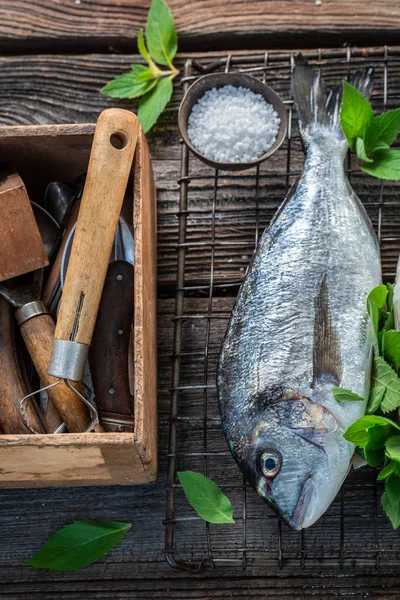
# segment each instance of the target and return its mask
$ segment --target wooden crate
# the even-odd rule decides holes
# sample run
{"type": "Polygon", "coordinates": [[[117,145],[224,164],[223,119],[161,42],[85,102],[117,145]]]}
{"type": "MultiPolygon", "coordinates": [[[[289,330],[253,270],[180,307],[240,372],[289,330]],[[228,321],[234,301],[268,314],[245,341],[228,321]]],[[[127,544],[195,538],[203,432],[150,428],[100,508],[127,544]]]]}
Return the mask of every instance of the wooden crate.
{"type": "MultiPolygon", "coordinates": [[[[96,433],[45,435],[0,435],[0,487],[29,487],[144,484],[155,481],[157,472],[156,341],[156,196],[149,152],[144,133],[140,130],[129,187],[133,186],[133,204],[128,202],[134,227],[135,273],[134,288],[134,433],[96,433]]],[[[26,185],[31,200],[43,202],[44,191],[47,183],[54,180],[71,182],[81,174],[86,172],[95,125],[59,125],[0,128],[0,161],[14,164],[26,185]]]]}

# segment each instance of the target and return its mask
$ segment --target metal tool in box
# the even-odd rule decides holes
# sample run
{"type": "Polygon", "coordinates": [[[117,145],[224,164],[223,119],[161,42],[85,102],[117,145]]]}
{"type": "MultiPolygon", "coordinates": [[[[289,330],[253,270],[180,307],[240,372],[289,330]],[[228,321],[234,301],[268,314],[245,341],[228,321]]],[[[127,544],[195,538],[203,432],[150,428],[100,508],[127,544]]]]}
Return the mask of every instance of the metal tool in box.
{"type": "MultiPolygon", "coordinates": [[[[73,383],[81,381],[91,342],[117,225],[133,160],[139,129],[138,121],[135,115],[127,111],[118,109],[108,109],[100,115],[95,131],[89,165],[78,218],[56,327],[55,336],[48,372],[50,376],[58,378],[58,383],[64,380],[66,384],[79,398],[86,401],[73,383]]],[[[91,421],[87,429],[92,429],[98,422],[98,415],[91,409],[91,421]]]]}
{"type": "MultiPolygon", "coordinates": [[[[130,390],[128,360],[130,345],[132,341],[131,328],[133,314],[134,242],[133,235],[125,219],[121,216],[118,221],[115,237],[89,354],[89,359],[92,385],[101,426],[107,431],[133,431],[133,398],[130,390]]],[[[68,266],[75,230],[74,226],[68,237],[63,254],[61,269],[61,288],[63,288],[68,266]]]]}

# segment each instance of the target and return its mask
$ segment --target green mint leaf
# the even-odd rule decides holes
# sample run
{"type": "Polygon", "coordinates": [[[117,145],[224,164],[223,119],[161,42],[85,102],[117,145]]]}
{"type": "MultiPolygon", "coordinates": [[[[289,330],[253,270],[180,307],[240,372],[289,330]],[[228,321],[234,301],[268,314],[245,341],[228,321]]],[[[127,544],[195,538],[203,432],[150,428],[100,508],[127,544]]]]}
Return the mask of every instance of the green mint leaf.
{"type": "Polygon", "coordinates": [[[389,519],[394,529],[397,529],[400,525],[400,503],[393,505],[390,500],[389,496],[385,491],[381,498],[381,504],[384,511],[386,515],[389,519]]]}
{"type": "Polygon", "coordinates": [[[360,168],[365,172],[376,177],[387,180],[400,180],[400,150],[392,150],[389,149],[385,150],[380,150],[376,152],[372,163],[364,163],[360,168]]]}
{"type": "Polygon", "coordinates": [[[230,501],[221,491],[215,482],[209,479],[202,474],[191,471],[185,471],[176,473],[182,486],[187,499],[200,517],[208,522],[220,524],[227,523],[234,523],[232,508],[230,501]]]}
{"type": "Polygon", "coordinates": [[[384,417],[373,415],[368,415],[359,419],[347,429],[343,436],[345,439],[362,448],[377,449],[383,447],[391,432],[393,432],[393,427],[397,428],[397,426],[390,420],[384,417]]]}
{"type": "Polygon", "coordinates": [[[346,389],[341,387],[333,386],[332,389],[332,393],[335,399],[339,402],[350,402],[352,401],[363,402],[364,398],[346,389]]]}
{"type": "Polygon", "coordinates": [[[111,521],[91,521],[85,520],[76,522],[61,529],[51,536],[34,557],[27,561],[26,565],[58,571],[72,571],[84,568],[99,559],[107,553],[116,545],[132,526],[131,524],[111,521]]]}
{"type": "Polygon", "coordinates": [[[387,283],[386,286],[388,290],[387,301],[387,309],[389,313],[393,313],[393,307],[394,289],[394,285],[390,283],[387,283]]]}
{"type": "Polygon", "coordinates": [[[392,474],[387,480],[385,484],[385,491],[388,495],[390,501],[393,505],[400,502],[400,478],[396,475],[392,474]]]}
{"type": "MultiPolygon", "coordinates": [[[[364,455],[366,462],[372,467],[376,467],[383,463],[385,458],[385,453],[384,448],[370,448],[368,444],[364,450],[364,455]]],[[[371,445],[375,444],[372,440],[371,445]]]]}
{"type": "MultiPolygon", "coordinates": [[[[374,388],[378,387],[381,393],[380,387],[384,386],[385,390],[379,406],[380,410],[384,413],[390,412],[396,409],[400,404],[400,380],[396,373],[388,363],[381,356],[376,356],[374,357],[371,381],[371,387],[372,395],[374,395],[374,388]]],[[[371,413],[371,407],[369,403],[367,411],[371,413]]]]}
{"type": "Polygon", "coordinates": [[[356,145],[355,147],[357,156],[362,160],[366,162],[373,162],[373,159],[369,158],[366,153],[364,142],[361,138],[357,137],[356,141],[356,145]]]}
{"type": "Polygon", "coordinates": [[[355,152],[357,138],[363,139],[365,131],[374,115],[371,107],[367,99],[352,85],[345,81],[343,83],[343,99],[340,114],[341,126],[351,149],[355,152]]]}
{"type": "Polygon", "coordinates": [[[142,29],[140,29],[138,35],[138,41],[137,39],[138,48],[139,52],[144,59],[149,65],[152,61],[148,52],[145,42],[142,29]]]}
{"type": "Polygon", "coordinates": [[[377,481],[381,481],[386,479],[388,477],[393,473],[397,474],[398,476],[400,473],[400,469],[398,464],[397,466],[395,461],[390,461],[379,473],[377,477],[377,481]]]}
{"type": "Polygon", "coordinates": [[[384,332],[382,345],[384,357],[387,362],[391,365],[396,372],[398,371],[400,364],[400,331],[389,330],[384,332]]]}
{"type": "Polygon", "coordinates": [[[382,309],[385,305],[388,294],[388,288],[384,285],[379,285],[372,290],[368,296],[368,300],[369,300],[375,304],[379,309],[382,309]]]}
{"type": "Polygon", "coordinates": [[[400,435],[395,435],[393,436],[388,438],[385,445],[386,449],[386,454],[391,460],[395,461],[400,462],[400,435]]]}
{"type": "Polygon", "coordinates": [[[177,36],[173,18],[169,9],[164,0],[152,0],[146,27],[146,38],[149,51],[151,56],[157,63],[168,66],[173,69],[172,62],[177,50],[177,36]]]}
{"type": "Polygon", "coordinates": [[[368,403],[366,413],[369,414],[374,414],[378,409],[381,403],[386,391],[386,387],[382,385],[383,386],[377,385],[373,385],[375,386],[371,386],[370,391],[368,403]]]}
{"type": "Polygon", "coordinates": [[[138,116],[145,132],[148,132],[157,120],[160,115],[169,101],[171,97],[173,89],[171,77],[159,79],[157,86],[141,98],[139,103],[138,116]]]}
{"type": "Polygon", "coordinates": [[[142,29],[140,29],[138,36],[138,49],[142,57],[145,59],[149,66],[149,71],[152,77],[156,78],[160,76],[162,72],[155,64],[148,52],[145,42],[142,29]]]}
{"type": "Polygon", "coordinates": [[[156,85],[157,81],[153,76],[149,69],[141,65],[132,65],[132,71],[128,73],[125,73],[117,77],[101,89],[102,94],[114,98],[123,99],[121,98],[132,99],[141,96],[148,92],[156,85]]]}
{"type": "Polygon", "coordinates": [[[365,131],[364,141],[366,152],[371,153],[391,145],[396,139],[400,129],[400,109],[389,111],[373,118],[368,125],[365,131]]]}

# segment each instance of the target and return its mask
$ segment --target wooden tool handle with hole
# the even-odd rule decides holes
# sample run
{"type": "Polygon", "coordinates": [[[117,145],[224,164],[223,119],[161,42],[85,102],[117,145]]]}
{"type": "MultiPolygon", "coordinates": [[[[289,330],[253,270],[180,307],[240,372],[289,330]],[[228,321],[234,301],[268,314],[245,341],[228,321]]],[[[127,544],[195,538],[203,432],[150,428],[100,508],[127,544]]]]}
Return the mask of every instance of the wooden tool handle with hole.
{"type": "Polygon", "coordinates": [[[89,165],[83,194],[57,322],[55,336],[57,340],[73,341],[90,346],[117,225],[130,173],[140,125],[135,114],[121,109],[107,109],[99,116],[94,136],[89,165]]]}
{"type": "MultiPolygon", "coordinates": [[[[56,382],[56,378],[49,376],[47,372],[50,360],[55,331],[55,325],[50,315],[44,314],[30,319],[21,325],[20,329],[24,340],[36,370],[44,386],[50,385],[56,382]]],[[[58,385],[48,390],[49,397],[54,404],[63,420],[71,433],[84,432],[90,424],[90,418],[88,409],[74,392],[72,392],[63,380],[58,385]]]]}

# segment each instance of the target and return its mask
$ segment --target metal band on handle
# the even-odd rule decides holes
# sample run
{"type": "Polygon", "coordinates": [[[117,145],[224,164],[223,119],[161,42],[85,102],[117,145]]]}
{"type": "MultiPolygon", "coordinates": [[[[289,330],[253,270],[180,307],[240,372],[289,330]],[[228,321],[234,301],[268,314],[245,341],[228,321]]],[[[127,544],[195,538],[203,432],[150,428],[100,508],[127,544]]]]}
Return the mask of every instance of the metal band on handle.
{"type": "Polygon", "coordinates": [[[38,316],[43,315],[49,314],[47,309],[44,303],[40,301],[33,301],[28,303],[17,309],[15,313],[15,317],[19,326],[23,325],[27,321],[38,316]]]}
{"type": "Polygon", "coordinates": [[[49,375],[57,378],[68,379],[72,381],[81,381],[83,377],[89,350],[89,345],[83,344],[77,342],[59,339],[54,339],[52,353],[48,370],[49,375]]]}

